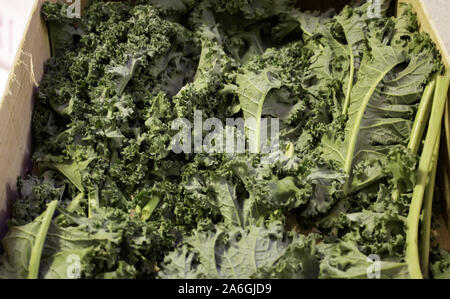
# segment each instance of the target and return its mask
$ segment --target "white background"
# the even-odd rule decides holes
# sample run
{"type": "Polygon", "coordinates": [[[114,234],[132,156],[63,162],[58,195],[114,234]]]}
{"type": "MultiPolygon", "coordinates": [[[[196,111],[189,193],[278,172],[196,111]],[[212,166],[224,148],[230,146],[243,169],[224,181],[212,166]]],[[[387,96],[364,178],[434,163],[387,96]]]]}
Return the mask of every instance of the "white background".
{"type": "Polygon", "coordinates": [[[30,13],[35,0],[0,0],[0,99],[5,88],[10,68],[13,63],[15,55],[19,46],[30,13]]]}

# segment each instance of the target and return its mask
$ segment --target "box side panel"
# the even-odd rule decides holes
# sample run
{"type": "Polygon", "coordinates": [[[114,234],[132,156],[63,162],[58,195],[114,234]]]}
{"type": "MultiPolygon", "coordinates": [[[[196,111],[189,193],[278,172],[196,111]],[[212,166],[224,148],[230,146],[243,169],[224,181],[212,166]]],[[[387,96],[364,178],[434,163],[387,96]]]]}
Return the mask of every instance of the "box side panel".
{"type": "MultiPolygon", "coordinates": [[[[448,19],[450,8],[450,1],[446,0],[421,0],[422,4],[429,16],[431,16],[430,20],[434,27],[438,36],[442,39],[442,43],[441,47],[446,49],[448,54],[450,50],[450,27],[448,24],[448,19]]],[[[446,55],[447,64],[450,63],[450,56],[446,55]]]]}
{"type": "Polygon", "coordinates": [[[40,8],[44,0],[36,0],[18,51],[16,55],[14,65],[9,76],[8,83],[3,96],[0,100],[0,218],[0,236],[4,233],[8,207],[15,197],[16,183],[17,176],[24,173],[28,167],[30,150],[30,135],[31,119],[33,103],[32,98],[37,85],[43,74],[45,61],[49,58],[50,53],[47,29],[40,16],[40,8]]]}

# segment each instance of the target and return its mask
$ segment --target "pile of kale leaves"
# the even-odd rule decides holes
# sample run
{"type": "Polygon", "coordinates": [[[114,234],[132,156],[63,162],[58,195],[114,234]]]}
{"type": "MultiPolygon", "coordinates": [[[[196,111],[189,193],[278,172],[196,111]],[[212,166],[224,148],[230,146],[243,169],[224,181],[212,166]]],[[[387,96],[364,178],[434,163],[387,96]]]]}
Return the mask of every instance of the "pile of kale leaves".
{"type": "MultiPolygon", "coordinates": [[[[18,180],[19,199],[15,202],[7,236],[3,240],[0,276],[8,278],[306,278],[365,278],[374,254],[380,257],[381,277],[408,277],[405,249],[406,221],[419,158],[406,149],[417,108],[426,84],[441,67],[438,52],[428,36],[419,32],[416,17],[406,5],[397,18],[387,16],[389,1],[362,1],[346,7],[340,12],[300,12],[292,0],[151,0],[108,2],[94,0],[79,19],[67,14],[67,5],[45,3],[41,15],[48,22],[53,56],[46,64],[46,72],[40,84],[32,120],[33,150],[33,168],[28,176],[18,180]],[[229,154],[221,152],[177,154],[172,150],[175,133],[170,124],[177,118],[193,120],[196,109],[202,111],[203,118],[214,117],[225,122],[226,118],[273,117],[280,119],[278,159],[268,164],[264,153],[229,154]],[[403,191],[395,201],[391,195],[399,188],[403,191]]],[[[448,271],[447,266],[440,262],[437,272],[448,271]]]]}

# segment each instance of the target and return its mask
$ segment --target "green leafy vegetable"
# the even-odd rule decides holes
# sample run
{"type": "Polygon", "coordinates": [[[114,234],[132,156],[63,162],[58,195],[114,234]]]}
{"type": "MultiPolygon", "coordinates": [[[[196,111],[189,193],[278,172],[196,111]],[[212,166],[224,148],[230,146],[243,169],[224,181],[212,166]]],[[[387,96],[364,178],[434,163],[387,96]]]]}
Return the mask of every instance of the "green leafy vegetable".
{"type": "Polygon", "coordinates": [[[423,276],[420,266],[418,242],[420,214],[422,206],[424,193],[426,188],[429,175],[432,169],[432,163],[433,154],[440,132],[446,97],[448,91],[450,79],[450,71],[443,76],[438,76],[434,96],[433,105],[431,113],[432,117],[429,124],[424,146],[418,168],[418,175],[417,183],[414,188],[412,198],[410,211],[408,215],[408,226],[407,239],[406,258],[409,264],[411,275],[414,278],[422,278],[423,276]]]}
{"type": "Polygon", "coordinates": [[[304,253],[296,256],[297,267],[289,270],[296,272],[290,274],[295,276],[306,275],[302,270],[310,269],[306,265],[314,259],[313,250],[307,246],[314,246],[312,242],[304,238],[295,239],[291,241],[284,236],[282,223],[272,222],[268,228],[250,225],[245,229],[235,228],[230,231],[220,225],[215,227],[214,231],[200,232],[195,232],[192,237],[188,239],[183,247],[179,248],[166,257],[165,264],[160,277],[167,278],[250,278],[255,275],[264,276],[269,273],[268,268],[286,267],[286,265],[277,265],[277,263],[289,258],[298,249],[304,253]]]}
{"type": "MultiPolygon", "coordinates": [[[[252,0],[171,0],[107,1],[93,0],[80,18],[69,17],[67,4],[44,3],[41,15],[48,25],[52,50],[35,101],[32,123],[32,170],[17,181],[18,197],[13,206],[8,235],[1,241],[0,278],[344,278],[398,278],[419,277],[418,227],[423,195],[427,193],[421,254],[426,270],[433,185],[430,164],[441,123],[446,83],[440,75],[442,68],[438,52],[429,35],[419,32],[417,19],[409,5],[399,5],[398,18],[390,17],[390,0],[356,1],[341,11],[303,12],[296,9],[296,1],[252,0]],[[422,134],[429,127],[422,147],[422,134]],[[181,119],[184,128],[175,129],[181,119]]],[[[429,267],[434,277],[445,277],[448,270],[447,253],[432,248],[429,267]]]]}

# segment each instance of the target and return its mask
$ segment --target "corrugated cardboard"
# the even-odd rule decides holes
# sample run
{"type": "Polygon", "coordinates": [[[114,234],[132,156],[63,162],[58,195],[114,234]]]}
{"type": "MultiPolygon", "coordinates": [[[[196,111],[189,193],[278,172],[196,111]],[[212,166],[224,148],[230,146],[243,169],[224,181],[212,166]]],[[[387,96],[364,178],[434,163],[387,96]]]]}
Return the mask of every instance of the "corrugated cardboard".
{"type": "Polygon", "coordinates": [[[427,13],[429,17],[430,22],[433,23],[434,27],[439,35],[443,42],[443,46],[449,53],[450,47],[450,28],[449,24],[450,18],[450,1],[446,0],[425,0],[423,2],[424,8],[427,13]]]}
{"type": "Polygon", "coordinates": [[[28,169],[30,153],[31,118],[33,105],[33,93],[36,89],[37,83],[43,75],[45,62],[50,56],[50,50],[47,29],[40,16],[40,8],[44,0],[37,0],[34,5],[32,14],[28,22],[25,33],[15,59],[15,64],[12,68],[4,94],[0,101],[0,233],[5,233],[5,221],[9,205],[16,196],[16,178],[28,169]]]}

